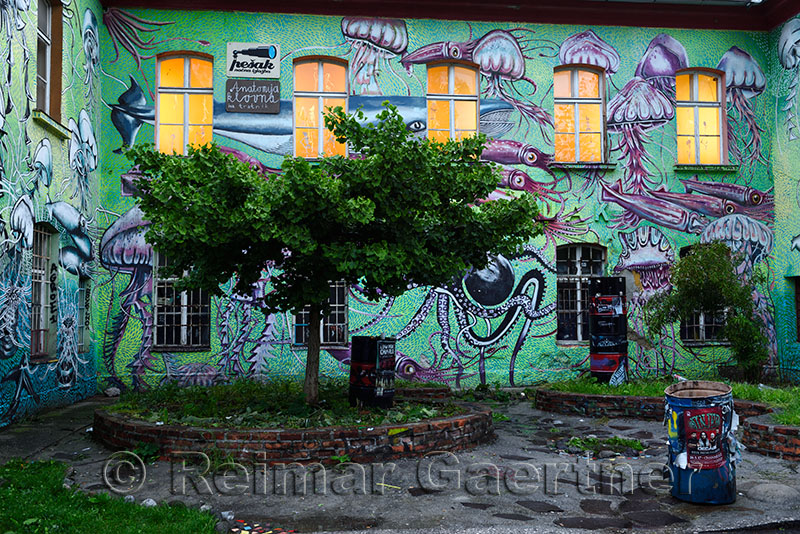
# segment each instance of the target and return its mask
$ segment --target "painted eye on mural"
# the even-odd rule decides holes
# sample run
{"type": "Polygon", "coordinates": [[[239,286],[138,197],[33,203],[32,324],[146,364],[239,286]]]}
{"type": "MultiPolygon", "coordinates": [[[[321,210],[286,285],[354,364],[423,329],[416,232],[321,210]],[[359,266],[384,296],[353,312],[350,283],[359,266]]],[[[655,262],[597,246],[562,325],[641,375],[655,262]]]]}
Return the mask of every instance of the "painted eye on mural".
{"type": "Polygon", "coordinates": [[[538,158],[537,157],[536,153],[532,151],[529,151],[529,152],[525,154],[525,160],[528,165],[532,164],[536,162],[538,158]]]}
{"type": "Polygon", "coordinates": [[[511,184],[513,188],[521,189],[525,186],[525,181],[524,177],[522,173],[515,173],[512,177],[511,184]]]}
{"type": "Polygon", "coordinates": [[[409,123],[407,126],[408,131],[417,132],[425,130],[425,123],[422,121],[417,120],[419,121],[414,121],[409,123]]]}
{"type": "Polygon", "coordinates": [[[753,205],[757,205],[761,203],[763,199],[761,195],[757,192],[753,192],[752,194],[751,192],[750,200],[753,205]]]}
{"type": "Polygon", "coordinates": [[[455,45],[450,45],[449,50],[449,54],[451,58],[460,59],[461,57],[461,51],[459,47],[455,45]]]}
{"type": "Polygon", "coordinates": [[[404,375],[409,376],[415,374],[416,370],[416,369],[413,364],[409,363],[405,363],[407,364],[402,365],[401,374],[404,375]]]}
{"type": "Polygon", "coordinates": [[[736,212],[736,209],[734,205],[730,203],[725,203],[724,206],[724,211],[728,214],[732,214],[736,212]]]}

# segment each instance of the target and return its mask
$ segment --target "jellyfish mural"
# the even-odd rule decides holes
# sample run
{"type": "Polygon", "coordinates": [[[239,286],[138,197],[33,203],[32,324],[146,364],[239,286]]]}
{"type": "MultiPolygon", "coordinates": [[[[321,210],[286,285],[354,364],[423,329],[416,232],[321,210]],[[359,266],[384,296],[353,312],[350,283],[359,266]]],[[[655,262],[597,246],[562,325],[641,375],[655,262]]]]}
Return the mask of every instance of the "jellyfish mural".
{"type": "Polygon", "coordinates": [[[43,138],[37,146],[34,152],[34,156],[33,167],[35,179],[32,187],[31,194],[37,189],[39,183],[43,184],[45,187],[49,187],[52,181],[53,167],[52,149],[49,139],[43,138]]]}
{"type": "Polygon", "coordinates": [[[637,65],[634,76],[645,80],[668,97],[671,102],[675,102],[675,72],[689,67],[688,56],[685,49],[681,43],[667,34],[658,34],[649,44],[642,57],[637,65]]]}
{"type": "Polygon", "coordinates": [[[88,221],[78,210],[65,201],[49,202],[46,205],[49,214],[64,229],[66,234],[72,241],[74,245],[67,245],[62,247],[59,252],[59,262],[61,266],[74,275],[89,276],[90,272],[89,264],[93,259],[93,244],[88,232],[88,221]]]}
{"type": "Polygon", "coordinates": [[[98,160],[98,145],[88,112],[84,109],[80,110],[78,122],[71,117],[68,124],[71,135],[69,142],[69,163],[75,178],[75,191],[71,198],[80,197],[81,205],[84,210],[91,196],[91,191],[89,187],[89,174],[97,168],[98,160]]]}
{"type": "Polygon", "coordinates": [[[789,140],[794,140],[798,138],[798,114],[799,114],[797,93],[800,88],[800,18],[794,18],[785,24],[779,37],[778,52],[779,59],[784,69],[793,71],[785,104],[781,109],[786,112],[785,121],[789,140]]]}
{"type": "Polygon", "coordinates": [[[87,8],[84,13],[82,28],[83,47],[85,59],[84,68],[85,74],[84,83],[86,86],[86,96],[89,100],[93,100],[93,95],[96,73],[99,68],[100,58],[100,48],[98,36],[97,18],[92,10],[87,8]]]}
{"type": "Polygon", "coordinates": [[[196,40],[184,37],[174,37],[157,41],[154,36],[147,40],[141,36],[140,32],[149,33],[158,32],[161,26],[174,24],[174,21],[163,22],[147,20],[115,7],[110,7],[104,11],[102,19],[109,33],[115,52],[115,57],[110,63],[114,63],[120,58],[120,47],[127,51],[133,56],[138,70],[145,82],[152,98],[155,100],[155,96],[149,85],[148,78],[142,70],[142,61],[152,59],[156,54],[143,55],[142,51],[149,52],[157,49],[159,45],[172,41],[181,40],[196,43],[202,46],[209,46],[210,42],[203,40],[196,40]]]}
{"type": "Polygon", "coordinates": [[[735,159],[740,162],[752,165],[759,161],[763,163],[766,161],[761,148],[761,135],[763,128],[757,123],[753,106],[750,101],[763,92],[766,86],[766,78],[761,68],[751,55],[735,46],[723,55],[717,67],[724,72],[727,87],[728,115],[728,146],[735,159]]]}
{"type": "Polygon", "coordinates": [[[20,244],[22,248],[29,249],[33,246],[33,242],[35,218],[32,201],[29,195],[26,194],[19,197],[12,210],[9,225],[15,242],[20,244]]]}
{"type": "Polygon", "coordinates": [[[572,35],[563,41],[559,50],[559,58],[562,65],[571,64],[581,64],[597,66],[604,69],[607,76],[612,76],[620,67],[620,57],[617,51],[610,45],[597,36],[591,29],[580,33],[572,35]]]}
{"type": "MultiPolygon", "coordinates": [[[[115,357],[132,313],[137,315],[142,324],[142,338],[139,350],[129,365],[131,372],[134,389],[145,387],[144,376],[147,369],[152,369],[152,357],[150,351],[152,341],[154,321],[149,302],[144,298],[152,295],[152,273],[153,249],[145,240],[145,234],[150,224],[139,207],[134,207],[125,213],[107,229],[101,238],[99,251],[101,264],[112,273],[112,280],[119,274],[130,275],[130,280],[126,288],[119,294],[120,310],[104,334],[103,353],[103,360],[110,374],[110,380],[116,385],[124,387],[115,370],[115,357]]],[[[109,316],[113,306],[113,299],[109,304],[109,316]]]]}
{"type": "MultiPolygon", "coordinates": [[[[30,277],[23,274],[20,250],[12,249],[7,256],[9,260],[0,277],[0,360],[8,360],[15,356],[20,348],[30,344],[30,310],[31,288],[30,277]]],[[[9,419],[15,414],[23,400],[23,395],[27,394],[34,402],[39,403],[39,397],[33,382],[33,372],[30,366],[30,352],[22,349],[19,364],[11,368],[0,381],[0,386],[6,383],[13,384],[13,390],[7,410],[0,416],[0,421],[9,419]]]]}
{"type": "Polygon", "coordinates": [[[398,19],[386,19],[370,17],[343,17],[341,23],[342,33],[346,41],[354,52],[350,70],[352,94],[377,95],[383,94],[377,82],[382,68],[387,68],[399,80],[405,84],[409,95],[410,90],[405,82],[395,71],[390,60],[406,52],[408,44],[408,38],[405,21],[398,19]]]}
{"type": "Polygon", "coordinates": [[[648,138],[648,133],[662,126],[674,117],[674,109],[671,102],[663,93],[641,78],[635,77],[626,84],[609,102],[607,110],[608,120],[607,124],[609,131],[619,134],[617,149],[620,153],[618,159],[623,162],[625,170],[625,191],[634,194],[640,194],[661,182],[652,178],[647,168],[647,164],[650,160],[645,148],[648,138]]]}
{"type": "Polygon", "coordinates": [[[498,98],[511,104],[520,114],[524,123],[529,124],[531,120],[538,125],[546,143],[552,143],[550,131],[554,126],[553,117],[541,107],[530,102],[518,99],[514,94],[521,95],[518,84],[527,83],[531,89],[529,97],[534,95],[538,87],[533,80],[525,75],[525,61],[534,57],[525,54],[528,50],[527,43],[520,35],[526,30],[517,30],[493,30],[478,38],[463,42],[437,42],[422,47],[404,56],[400,61],[408,72],[412,73],[414,64],[426,64],[432,61],[450,59],[470,61],[477,64],[481,75],[487,84],[481,93],[487,98],[498,98]]]}

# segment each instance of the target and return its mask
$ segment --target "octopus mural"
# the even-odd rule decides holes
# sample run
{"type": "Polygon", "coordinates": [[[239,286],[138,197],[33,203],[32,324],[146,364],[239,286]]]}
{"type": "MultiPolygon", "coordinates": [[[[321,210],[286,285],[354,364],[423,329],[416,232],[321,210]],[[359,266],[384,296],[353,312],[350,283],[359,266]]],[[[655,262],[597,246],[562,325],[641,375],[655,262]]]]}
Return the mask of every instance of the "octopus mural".
{"type": "MultiPolygon", "coordinates": [[[[6,38],[0,53],[6,60],[0,100],[0,425],[40,407],[81,398],[98,387],[147,388],[170,382],[182,385],[209,385],[238,378],[301,374],[305,349],[295,343],[295,316],[263,310],[259,298],[271,290],[269,268],[247,294],[234,293],[228,284],[209,304],[209,343],[196,351],[159,350],[155,339],[153,250],[144,237],[149,224],[135,202],[135,171],[124,157],[124,148],[156,139],[156,56],[163,52],[201,53],[214,59],[213,137],[223,150],[257,168],[265,177],[280,171],[282,159],[294,151],[293,61],[307,56],[330,55],[348,63],[348,109],[362,109],[367,123],[374,122],[385,100],[398,108],[409,130],[422,139],[428,132],[426,67],[449,62],[473,66],[479,81],[477,127],[488,139],[481,159],[498,167],[496,190],[476,204],[529,194],[539,205],[542,234],[510,257],[493,256],[488,266],[436,287],[412,287],[403,295],[369,301],[357,285],[348,288],[348,335],[389,335],[397,338],[397,375],[412,380],[444,382],[459,387],[493,383],[520,385],[574,376],[587,369],[587,346],[555,340],[564,279],[557,258],[563,248],[588,243],[604,248],[603,273],[630,276],[636,289],[630,297],[629,350],[633,377],[675,374],[703,377],[730,357],[720,345],[686,346],[677,327],[664,330],[660,344],[645,339],[641,307],[656,294],[670,289],[669,270],[681,248],[720,239],[743,258],[738,268],[742,277],[765,271],[768,280],[752,294],[770,343],[770,366],[799,370],[800,352],[786,342],[793,304],[779,273],[792,271],[783,255],[800,251],[800,228],[774,218],[786,187],[773,171],[775,146],[797,139],[800,68],[800,19],[791,19],[767,38],[742,32],[672,30],[662,33],[647,28],[583,27],[366,17],[226,13],[224,26],[213,12],[104,9],[93,0],[73,0],[64,5],[65,62],[62,109],[63,140],[32,121],[35,56],[25,38],[36,9],[25,0],[1,4],[0,19],[6,38]],[[725,80],[729,158],[736,166],[687,170],[676,168],[676,72],[694,67],[721,70],[725,80]],[[553,68],[566,65],[588,65],[604,70],[606,151],[602,163],[559,162],[554,152],[553,68]],[[222,90],[226,42],[264,41],[257,28],[273,28],[281,49],[279,110],[273,114],[228,112],[222,90]],[[53,311],[49,360],[32,357],[32,256],[40,229],[52,232],[53,311]],[[772,84],[774,71],[785,77],[780,88],[772,84]],[[90,342],[84,346],[80,332],[88,328],[90,342]],[[78,303],[87,290],[90,310],[78,303]],[[768,99],[780,92],[777,111],[768,99]]],[[[339,377],[348,374],[349,346],[326,346],[322,374],[339,377]]],[[[786,169],[797,168],[800,158],[777,153],[786,169]]]]}

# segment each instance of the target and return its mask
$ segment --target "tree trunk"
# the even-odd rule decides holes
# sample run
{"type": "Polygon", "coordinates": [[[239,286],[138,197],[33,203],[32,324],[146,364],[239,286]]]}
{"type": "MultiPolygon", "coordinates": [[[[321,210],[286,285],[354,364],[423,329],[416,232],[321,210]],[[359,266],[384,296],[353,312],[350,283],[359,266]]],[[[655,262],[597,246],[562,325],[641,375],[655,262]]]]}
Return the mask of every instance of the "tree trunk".
{"type": "Polygon", "coordinates": [[[320,341],[320,325],[321,321],[319,305],[312,305],[310,308],[308,332],[306,364],[304,384],[304,391],[306,403],[310,405],[317,405],[319,400],[318,398],[319,376],[320,341]]]}

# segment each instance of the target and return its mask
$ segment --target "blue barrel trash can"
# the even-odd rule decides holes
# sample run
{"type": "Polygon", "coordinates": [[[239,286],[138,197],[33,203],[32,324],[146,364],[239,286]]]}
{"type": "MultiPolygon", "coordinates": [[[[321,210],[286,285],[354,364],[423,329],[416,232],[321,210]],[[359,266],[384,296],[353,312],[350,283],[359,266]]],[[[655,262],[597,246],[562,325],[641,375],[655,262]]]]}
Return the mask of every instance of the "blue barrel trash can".
{"type": "Polygon", "coordinates": [[[739,422],[734,410],[731,387],[724,383],[705,381],[683,381],[665,388],[665,423],[668,427],[669,447],[669,465],[671,480],[671,494],[678,499],[692,503],[723,504],[733,503],[736,499],[735,465],[739,447],[733,435],[739,422]]]}

